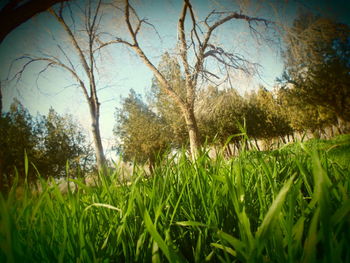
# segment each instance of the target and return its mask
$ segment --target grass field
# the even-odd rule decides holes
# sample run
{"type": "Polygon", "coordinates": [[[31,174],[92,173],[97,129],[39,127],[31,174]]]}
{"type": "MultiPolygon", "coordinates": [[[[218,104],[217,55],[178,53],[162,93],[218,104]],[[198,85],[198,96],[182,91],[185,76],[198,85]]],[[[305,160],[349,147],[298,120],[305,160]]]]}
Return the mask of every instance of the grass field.
{"type": "Polygon", "coordinates": [[[152,178],[145,178],[141,168],[135,168],[131,184],[118,183],[119,173],[115,171],[98,177],[98,185],[94,187],[84,185],[83,180],[72,179],[78,186],[78,191],[61,194],[57,186],[41,179],[43,191],[35,195],[28,189],[21,199],[16,199],[16,185],[7,197],[0,195],[0,261],[9,262],[225,262],[350,262],[350,135],[343,135],[328,141],[311,140],[303,144],[296,143],[271,152],[242,152],[239,157],[229,160],[219,157],[213,161],[204,152],[195,163],[190,162],[184,154],[179,154],[175,159],[165,160],[156,168],[152,178]]]}

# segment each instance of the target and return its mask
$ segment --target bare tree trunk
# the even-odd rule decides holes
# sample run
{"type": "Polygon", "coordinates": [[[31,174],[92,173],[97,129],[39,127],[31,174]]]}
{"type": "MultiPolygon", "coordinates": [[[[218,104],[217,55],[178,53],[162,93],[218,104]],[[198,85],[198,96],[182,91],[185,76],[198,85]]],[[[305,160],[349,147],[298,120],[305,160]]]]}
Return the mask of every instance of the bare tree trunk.
{"type": "Polygon", "coordinates": [[[233,154],[232,150],[229,143],[228,145],[227,143],[226,149],[227,157],[230,158],[234,155],[233,154]]]}
{"type": "Polygon", "coordinates": [[[337,126],[338,132],[339,134],[343,134],[345,129],[344,128],[345,121],[342,117],[338,116],[337,117],[337,126]]]}
{"type": "Polygon", "coordinates": [[[258,151],[261,151],[259,146],[258,141],[256,137],[254,137],[255,144],[258,151]]]}
{"type": "Polygon", "coordinates": [[[188,107],[184,113],[184,115],[188,131],[190,144],[191,156],[193,160],[197,157],[199,149],[200,144],[199,141],[199,133],[197,124],[196,119],[194,113],[193,107],[188,107]]]}
{"type": "Polygon", "coordinates": [[[234,142],[233,147],[233,153],[235,157],[237,155],[236,152],[237,145],[236,147],[236,142],[234,142]]]}
{"type": "Polygon", "coordinates": [[[155,166],[155,162],[154,158],[150,157],[152,158],[149,158],[148,163],[149,161],[148,165],[149,171],[149,176],[152,176],[154,174],[155,166]]]}
{"type": "Polygon", "coordinates": [[[334,137],[335,133],[334,132],[334,125],[331,125],[330,129],[331,133],[331,138],[334,137]]]}
{"type": "Polygon", "coordinates": [[[101,169],[105,166],[106,160],[104,154],[103,148],[100,131],[99,124],[99,105],[97,101],[92,98],[91,98],[89,102],[89,106],[91,119],[91,129],[93,137],[96,159],[98,168],[101,169]]]}
{"type": "Polygon", "coordinates": [[[284,136],[281,136],[281,137],[283,144],[286,144],[287,142],[284,136]]]}

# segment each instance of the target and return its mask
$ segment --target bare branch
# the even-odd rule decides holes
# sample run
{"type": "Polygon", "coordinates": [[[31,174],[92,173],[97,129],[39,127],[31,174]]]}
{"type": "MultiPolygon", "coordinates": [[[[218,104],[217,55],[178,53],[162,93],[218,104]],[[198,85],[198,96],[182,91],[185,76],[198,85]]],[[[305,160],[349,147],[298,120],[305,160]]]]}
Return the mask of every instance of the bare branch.
{"type": "Polygon", "coordinates": [[[183,62],[183,64],[185,72],[186,81],[187,85],[189,83],[190,73],[189,65],[187,57],[187,46],[185,34],[184,22],[185,22],[188,5],[189,4],[187,0],[184,0],[183,6],[182,9],[178,23],[178,35],[179,39],[178,39],[180,47],[180,55],[183,62]]]}
{"type": "Polygon", "coordinates": [[[136,45],[137,43],[137,37],[133,28],[130,21],[130,5],[128,0],[125,0],[125,21],[129,32],[131,36],[133,41],[133,45],[136,45]]]}
{"type": "Polygon", "coordinates": [[[73,45],[77,52],[79,56],[80,60],[87,75],[88,77],[90,74],[90,70],[84,55],[82,50],[79,45],[73,33],[66,23],[62,16],[62,7],[60,10],[58,15],[51,7],[49,10],[49,11],[57,20],[63,27],[68,34],[73,44],[73,45]]]}
{"type": "Polygon", "coordinates": [[[225,52],[221,47],[217,47],[211,44],[207,46],[211,48],[211,49],[204,54],[204,58],[209,57],[209,56],[214,58],[221,63],[226,66],[232,68],[241,70],[250,75],[257,73],[257,72],[256,68],[260,65],[257,63],[253,63],[247,60],[238,54],[228,53],[230,52],[225,52]]]}
{"type": "Polygon", "coordinates": [[[124,41],[117,40],[112,42],[117,43],[122,43],[127,45],[132,48],[144,63],[154,74],[160,83],[166,93],[171,97],[178,103],[180,107],[184,107],[184,102],[182,98],[175,92],[169,83],[166,79],[161,73],[153,64],[146,55],[140,47],[136,37],[135,31],[134,31],[130,21],[130,8],[135,14],[136,12],[135,11],[130,5],[128,0],[125,0],[125,21],[127,25],[130,34],[133,40],[132,44],[128,42],[124,41]]]}
{"type": "Polygon", "coordinates": [[[203,69],[203,62],[206,57],[211,56],[228,66],[228,62],[224,58],[228,59],[230,63],[234,63],[231,67],[238,69],[242,69],[238,65],[243,65],[248,62],[241,57],[233,54],[222,52],[222,50],[212,49],[207,52],[207,48],[211,48],[213,47],[209,42],[212,35],[213,31],[221,25],[231,20],[236,19],[243,20],[247,21],[251,30],[256,30],[252,27],[252,23],[264,23],[266,26],[272,22],[268,20],[260,18],[255,17],[251,17],[240,13],[234,12],[219,12],[213,11],[205,18],[204,22],[207,27],[207,31],[202,42],[202,45],[199,50],[196,63],[194,67],[193,83],[196,84],[198,79],[199,74],[203,69]],[[226,15],[226,16],[218,20],[213,24],[209,26],[209,18],[216,14],[217,15],[226,15]],[[219,53],[220,57],[217,56],[219,53]]]}
{"type": "Polygon", "coordinates": [[[24,72],[28,66],[35,62],[47,62],[47,64],[45,68],[39,72],[39,75],[46,71],[49,67],[56,66],[57,66],[69,72],[76,80],[79,84],[87,100],[88,98],[89,100],[89,95],[86,88],[84,83],[73,69],[58,60],[50,58],[42,57],[37,57],[23,56],[15,60],[16,61],[27,59],[28,60],[22,67],[14,76],[12,80],[16,79],[18,83],[18,81],[22,78],[23,71],[24,72]]]}
{"type": "Polygon", "coordinates": [[[102,44],[92,52],[95,52],[101,50],[103,48],[112,44],[122,44],[126,45],[130,47],[133,47],[133,44],[127,41],[120,38],[115,38],[117,39],[106,42],[102,44]]]}
{"type": "Polygon", "coordinates": [[[202,43],[200,38],[199,37],[198,33],[196,29],[197,29],[197,27],[200,29],[196,21],[196,19],[194,13],[193,8],[192,6],[188,0],[186,0],[190,13],[192,22],[192,28],[191,32],[195,35],[196,39],[199,44],[200,48],[202,45],[202,43]]]}
{"type": "Polygon", "coordinates": [[[64,50],[61,46],[62,45],[57,44],[57,46],[59,49],[61,51],[68,62],[73,70],[75,71],[75,68],[71,60],[64,50]]]}

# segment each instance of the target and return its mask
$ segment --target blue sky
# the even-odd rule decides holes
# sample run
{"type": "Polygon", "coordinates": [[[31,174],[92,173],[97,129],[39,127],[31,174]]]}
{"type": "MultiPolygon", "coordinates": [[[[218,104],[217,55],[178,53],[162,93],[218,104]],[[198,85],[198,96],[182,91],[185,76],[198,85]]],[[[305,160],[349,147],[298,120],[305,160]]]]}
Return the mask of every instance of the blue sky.
{"type": "MultiPolygon", "coordinates": [[[[41,63],[34,64],[25,72],[19,83],[6,81],[10,66],[13,61],[24,54],[40,55],[40,51],[50,54],[59,54],[55,43],[60,43],[64,49],[70,52],[69,44],[65,35],[61,28],[49,14],[43,13],[25,23],[9,34],[0,47],[0,61],[1,65],[0,78],[3,84],[4,110],[8,108],[14,97],[17,97],[32,114],[46,114],[51,106],[60,113],[69,113],[73,115],[80,121],[84,128],[88,129],[90,121],[88,107],[79,89],[71,86],[74,82],[69,75],[58,69],[50,69],[37,80],[37,75],[43,67],[41,63]]],[[[119,105],[121,96],[126,96],[131,88],[138,93],[145,94],[150,88],[153,75],[132,52],[125,47],[119,46],[112,46],[105,49],[99,62],[100,77],[98,82],[101,107],[101,131],[105,149],[110,148],[113,140],[112,130],[115,123],[114,116],[115,108],[119,105]]],[[[242,22],[232,21],[216,32],[216,41],[223,43],[229,48],[234,47],[250,59],[261,64],[261,78],[247,79],[240,73],[235,80],[236,86],[242,93],[257,86],[259,82],[269,88],[273,87],[275,78],[280,76],[283,68],[283,63],[276,49],[278,46],[271,47],[266,42],[259,45],[248,35],[242,22]]],[[[152,29],[148,27],[141,36],[140,43],[155,65],[157,64],[163,52],[174,49],[177,36],[176,25],[182,2],[178,0],[152,0],[142,1],[138,0],[134,6],[141,17],[147,17],[149,22],[154,24],[161,38],[161,42],[152,29]]],[[[293,1],[241,1],[240,7],[233,1],[212,1],[198,0],[192,3],[199,18],[204,18],[211,10],[242,11],[249,15],[258,16],[281,22],[291,22],[296,10],[296,6],[293,1]]],[[[323,12],[328,8],[332,12],[337,13],[338,19],[347,19],[347,1],[339,1],[337,8],[329,1],[318,2],[308,0],[307,5],[313,5],[323,12]]],[[[114,33],[119,22],[117,16],[106,24],[107,31],[114,33]]],[[[21,63],[15,63],[11,75],[17,70],[21,63]]]]}

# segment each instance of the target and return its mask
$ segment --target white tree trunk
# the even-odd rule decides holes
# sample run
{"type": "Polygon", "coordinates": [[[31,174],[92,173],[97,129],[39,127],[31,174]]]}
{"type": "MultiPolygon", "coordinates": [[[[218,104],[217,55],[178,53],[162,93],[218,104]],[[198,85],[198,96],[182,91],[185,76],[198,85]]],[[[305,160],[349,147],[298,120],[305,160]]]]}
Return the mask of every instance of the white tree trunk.
{"type": "Polygon", "coordinates": [[[95,153],[96,156],[97,166],[99,170],[103,169],[105,167],[106,161],[104,154],[101,136],[100,134],[99,121],[99,104],[97,103],[93,103],[95,102],[92,98],[89,104],[91,120],[91,129],[93,137],[95,153]]]}

